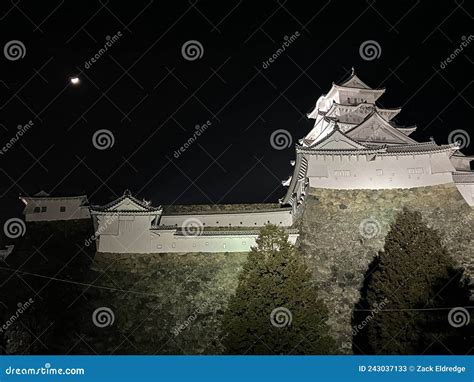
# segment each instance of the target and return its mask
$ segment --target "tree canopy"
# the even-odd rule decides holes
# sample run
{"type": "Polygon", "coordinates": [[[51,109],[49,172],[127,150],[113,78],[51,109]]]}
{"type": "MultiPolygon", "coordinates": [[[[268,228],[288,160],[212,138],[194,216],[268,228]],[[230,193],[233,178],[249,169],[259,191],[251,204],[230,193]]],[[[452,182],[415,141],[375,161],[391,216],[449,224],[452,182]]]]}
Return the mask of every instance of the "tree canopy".
{"type": "Polygon", "coordinates": [[[329,329],[326,323],[328,312],[326,306],[319,297],[310,272],[307,268],[303,258],[289,241],[285,229],[272,225],[267,225],[262,228],[256,241],[257,245],[252,248],[240,274],[236,293],[231,298],[223,319],[224,344],[228,353],[233,354],[326,354],[334,351],[334,340],[328,335],[329,329]]]}

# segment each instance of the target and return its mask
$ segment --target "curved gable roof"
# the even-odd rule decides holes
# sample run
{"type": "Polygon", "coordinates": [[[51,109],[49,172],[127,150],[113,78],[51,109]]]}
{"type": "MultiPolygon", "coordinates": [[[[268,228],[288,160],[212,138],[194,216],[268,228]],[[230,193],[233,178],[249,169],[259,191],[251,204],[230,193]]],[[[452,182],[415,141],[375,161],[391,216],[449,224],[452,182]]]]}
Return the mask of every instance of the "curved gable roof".
{"type": "Polygon", "coordinates": [[[405,134],[394,127],[388,122],[375,110],[370,114],[368,115],[364,121],[346,132],[346,135],[354,140],[368,142],[375,142],[399,144],[410,144],[417,143],[416,141],[410,138],[405,134]]]}
{"type": "Polygon", "coordinates": [[[364,149],[368,147],[352,139],[341,131],[336,123],[332,122],[334,124],[333,131],[324,138],[311,147],[311,149],[326,150],[343,150],[364,149]]]}
{"type": "Polygon", "coordinates": [[[130,191],[126,190],[122,196],[111,202],[105,205],[101,206],[95,206],[90,209],[95,211],[106,212],[115,212],[119,211],[128,212],[147,212],[160,211],[162,207],[154,207],[148,202],[139,200],[131,195],[130,191]]]}

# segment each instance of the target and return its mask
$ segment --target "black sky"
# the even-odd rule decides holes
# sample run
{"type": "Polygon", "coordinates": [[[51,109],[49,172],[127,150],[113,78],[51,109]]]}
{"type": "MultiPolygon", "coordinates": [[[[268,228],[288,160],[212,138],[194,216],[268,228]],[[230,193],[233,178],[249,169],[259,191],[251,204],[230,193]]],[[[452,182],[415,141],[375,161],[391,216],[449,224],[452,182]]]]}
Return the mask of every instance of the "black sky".
{"type": "MultiPolygon", "coordinates": [[[[450,131],[461,129],[472,133],[473,56],[471,44],[442,70],[440,65],[472,31],[472,10],[467,2],[399,1],[226,2],[90,1],[53,2],[2,2],[0,13],[1,48],[11,40],[20,40],[26,47],[25,57],[12,62],[0,54],[0,138],[2,147],[15,133],[18,125],[33,120],[34,126],[1,157],[1,215],[8,218],[21,210],[18,194],[32,194],[42,189],[58,194],[88,193],[92,203],[104,203],[122,194],[126,188],[156,204],[274,202],[286,192],[279,182],[291,173],[290,160],[294,158],[294,145],[278,152],[270,144],[270,134],[277,129],[289,130],[295,143],[311,128],[313,122],[305,118],[319,96],[348,75],[352,65],[363,80],[373,87],[387,87],[387,93],[379,100],[384,107],[404,106],[396,122],[405,125],[418,124],[417,140],[428,140],[432,135],[438,143],[445,143],[450,131]],[[195,126],[209,121],[213,124],[178,160],[172,155],[193,133],[195,126]],[[112,148],[101,151],[92,146],[92,136],[98,129],[109,129],[116,140],[112,148]],[[189,40],[198,40],[204,48],[202,59],[187,62],[181,54],[181,46],[189,40]],[[380,58],[370,61],[362,60],[358,49],[365,40],[375,40],[381,47],[380,58]],[[296,31],[301,36],[266,70],[261,65],[296,31]],[[89,70],[83,65],[105,45],[106,37],[118,33],[123,34],[89,70]],[[75,75],[81,78],[81,86],[70,86],[69,77],[75,75]]],[[[472,154],[473,144],[464,151],[472,154]]]]}

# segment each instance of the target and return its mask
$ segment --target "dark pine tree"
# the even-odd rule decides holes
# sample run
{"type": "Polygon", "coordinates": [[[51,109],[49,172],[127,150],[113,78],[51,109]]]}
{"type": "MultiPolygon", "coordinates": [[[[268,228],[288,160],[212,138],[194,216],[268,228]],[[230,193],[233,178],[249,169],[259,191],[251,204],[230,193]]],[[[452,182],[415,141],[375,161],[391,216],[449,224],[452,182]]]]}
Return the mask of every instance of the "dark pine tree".
{"type": "MultiPolygon", "coordinates": [[[[355,311],[353,324],[356,332],[353,342],[354,353],[397,354],[464,354],[470,350],[469,344],[472,339],[472,324],[456,327],[448,317],[451,308],[468,307],[470,293],[469,282],[463,273],[463,269],[458,268],[442,243],[438,232],[425,224],[419,212],[405,209],[398,214],[387,235],[384,249],[370,266],[366,276],[366,281],[361,293],[362,297],[356,308],[373,311],[355,311]]],[[[465,316],[464,321],[469,323],[469,316],[465,316]]]]}
{"type": "Polygon", "coordinates": [[[235,294],[231,297],[222,325],[224,337],[223,342],[228,354],[327,354],[334,351],[334,340],[328,335],[329,329],[326,323],[328,312],[326,307],[319,297],[310,273],[306,266],[303,258],[288,241],[288,236],[284,229],[270,224],[261,229],[256,246],[252,248],[247,260],[239,277],[239,283],[235,294]]]}

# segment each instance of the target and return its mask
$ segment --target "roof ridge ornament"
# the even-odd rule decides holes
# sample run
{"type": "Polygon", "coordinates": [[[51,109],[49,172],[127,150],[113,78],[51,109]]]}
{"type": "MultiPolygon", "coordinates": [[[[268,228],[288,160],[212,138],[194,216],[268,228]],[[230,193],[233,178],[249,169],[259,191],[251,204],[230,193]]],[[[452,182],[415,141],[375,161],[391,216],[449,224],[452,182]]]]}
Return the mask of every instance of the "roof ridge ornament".
{"type": "Polygon", "coordinates": [[[131,191],[129,189],[125,189],[124,194],[123,192],[123,196],[130,197],[131,195],[131,191]]]}
{"type": "Polygon", "coordinates": [[[454,149],[459,150],[462,148],[462,143],[464,143],[460,140],[455,141],[452,145],[454,149]]]}
{"type": "Polygon", "coordinates": [[[40,197],[48,197],[51,195],[42,189],[40,191],[33,195],[33,196],[40,197]]]}

